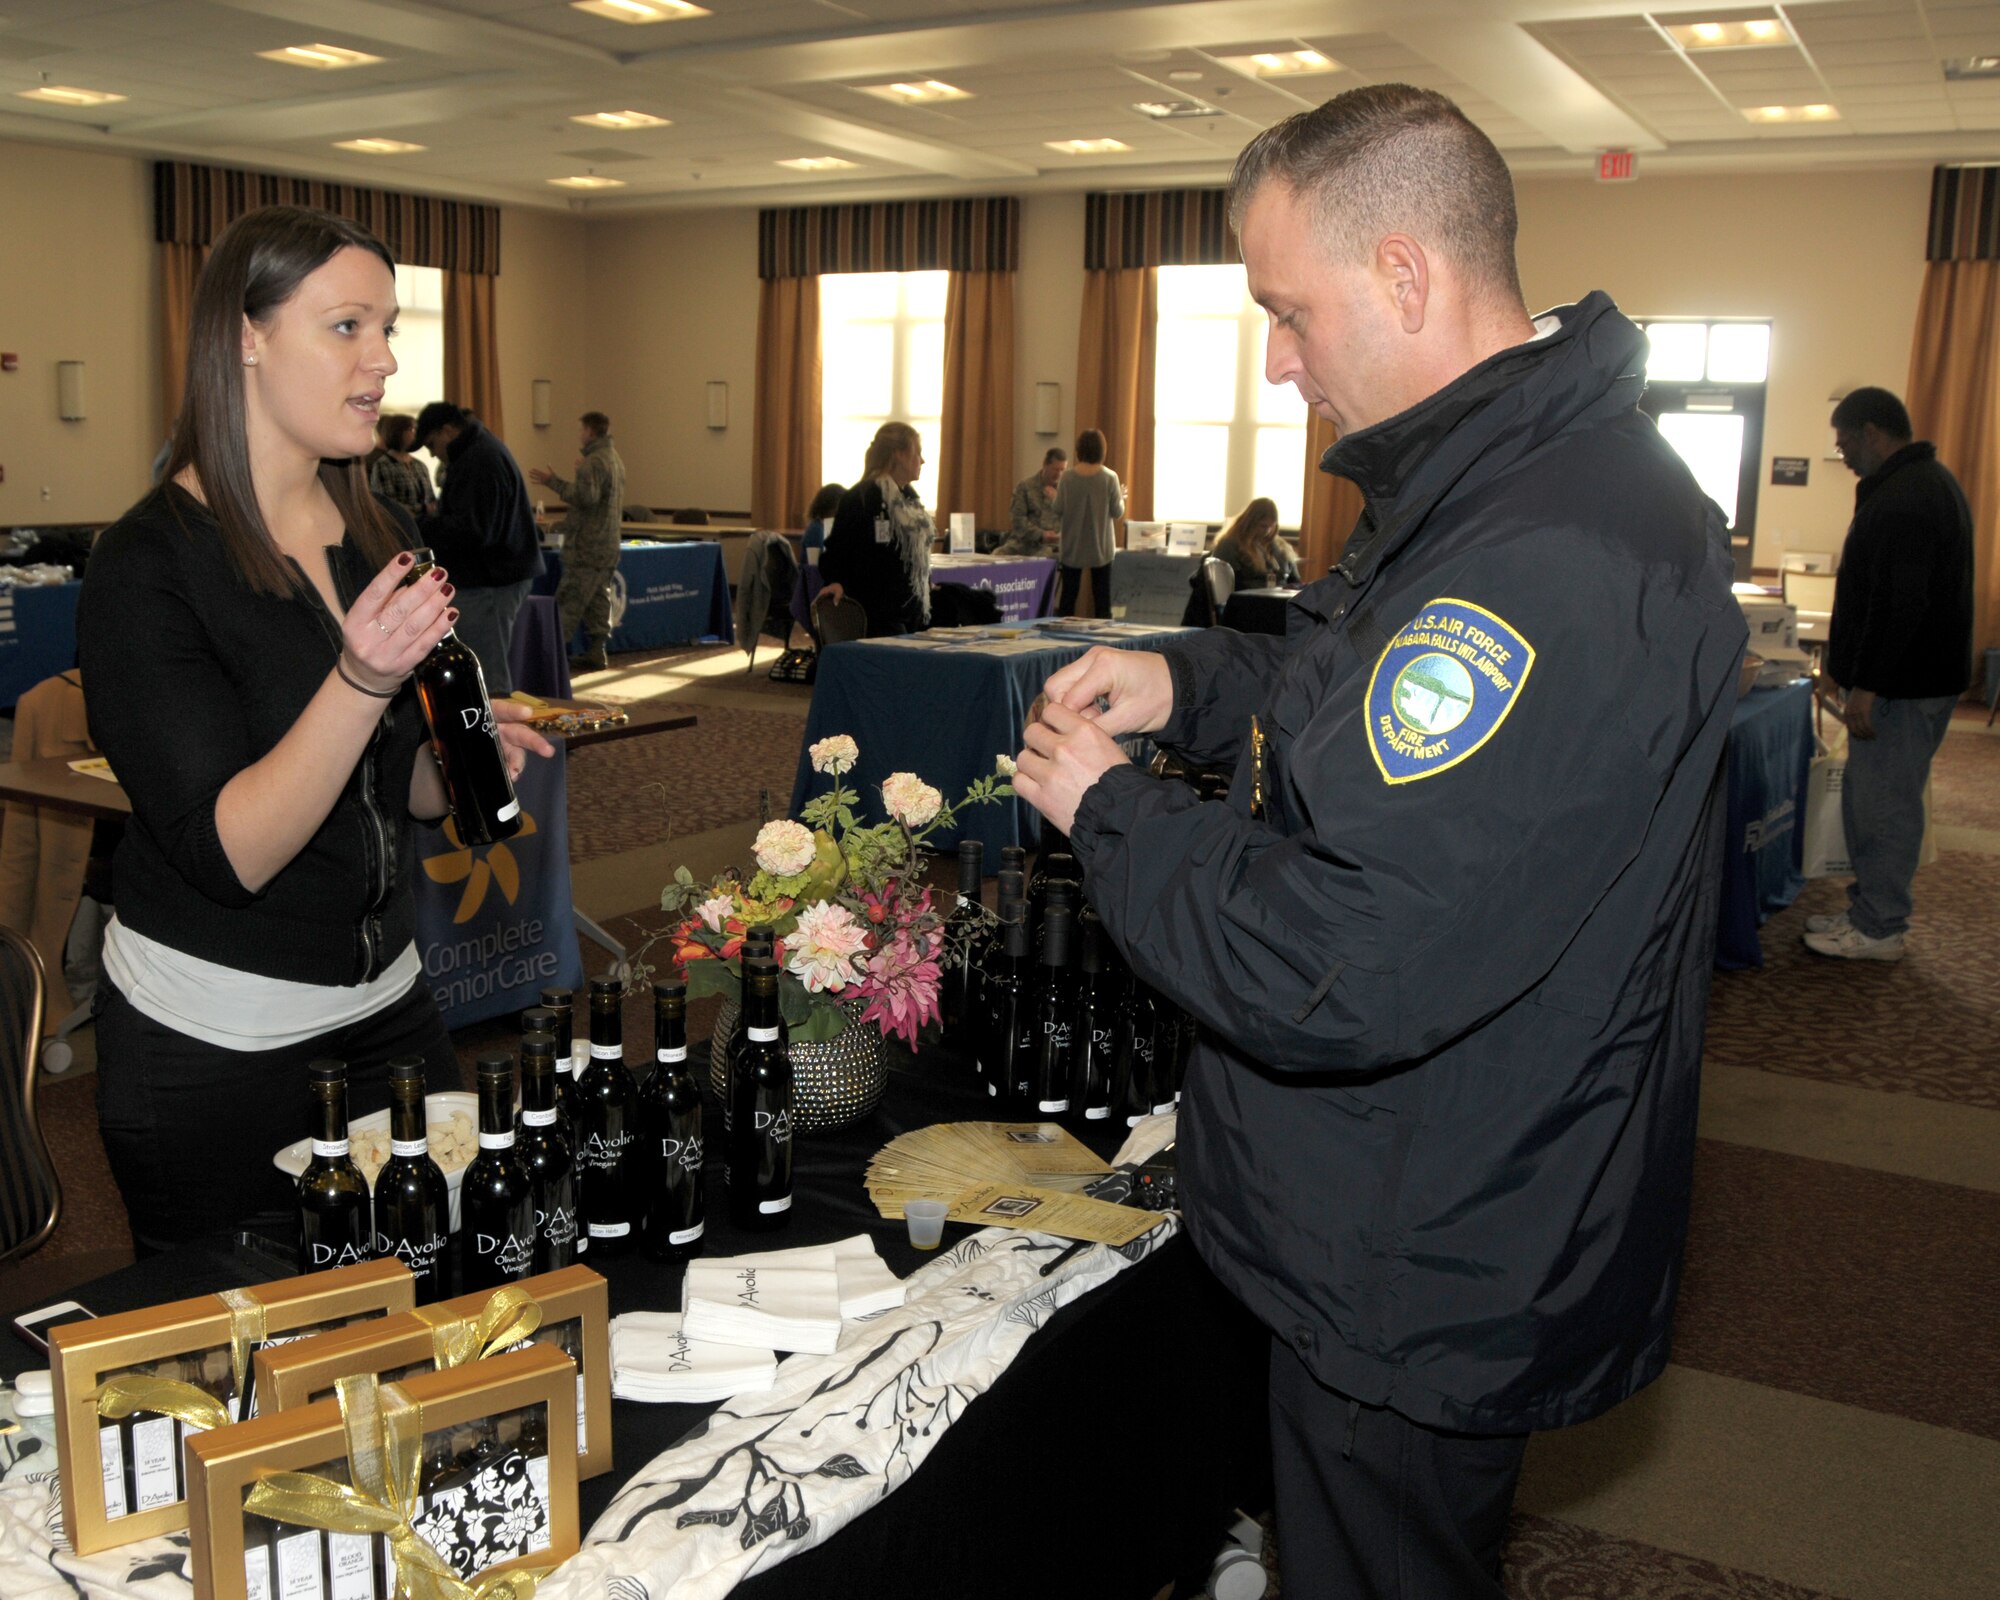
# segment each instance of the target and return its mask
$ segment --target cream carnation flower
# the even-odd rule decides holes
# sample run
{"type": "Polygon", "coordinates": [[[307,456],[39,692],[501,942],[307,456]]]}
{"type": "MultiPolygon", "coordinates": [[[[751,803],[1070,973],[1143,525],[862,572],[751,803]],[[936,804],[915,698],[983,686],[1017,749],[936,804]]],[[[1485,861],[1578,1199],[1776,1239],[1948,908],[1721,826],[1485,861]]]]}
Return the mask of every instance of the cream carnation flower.
{"type": "Polygon", "coordinates": [[[816,853],[815,839],[811,830],[789,819],[779,819],[765,824],[759,831],[753,843],[753,854],[759,866],[775,877],[789,877],[805,871],[814,861],[816,853]]]}
{"type": "Polygon", "coordinates": [[[709,931],[718,933],[723,930],[724,921],[734,910],[735,902],[729,894],[717,894],[699,904],[697,911],[702,922],[709,931]]]}
{"type": "Polygon", "coordinates": [[[833,901],[813,905],[799,916],[795,930],[787,942],[787,967],[812,993],[841,988],[861,975],[858,959],[865,951],[867,933],[847,908],[833,901]]]}
{"type": "Polygon", "coordinates": [[[852,737],[843,734],[831,736],[809,746],[809,756],[813,770],[838,776],[851,770],[858,759],[858,748],[852,737]]]}
{"type": "Polygon", "coordinates": [[[940,790],[922,782],[914,773],[900,772],[891,775],[883,784],[882,791],[885,807],[892,818],[908,827],[920,827],[936,817],[942,805],[940,790]]]}

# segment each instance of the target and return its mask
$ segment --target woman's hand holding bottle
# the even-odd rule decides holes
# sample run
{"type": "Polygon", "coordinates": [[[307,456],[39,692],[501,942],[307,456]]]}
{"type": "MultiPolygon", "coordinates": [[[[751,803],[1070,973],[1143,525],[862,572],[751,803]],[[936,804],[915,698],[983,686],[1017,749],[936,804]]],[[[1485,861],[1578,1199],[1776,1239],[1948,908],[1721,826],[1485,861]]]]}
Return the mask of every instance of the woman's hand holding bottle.
{"type": "Polygon", "coordinates": [[[366,692],[393,692],[452,626],[459,613],[449,604],[456,591],[442,567],[432,567],[414,582],[407,581],[414,558],[406,551],[388,563],[350,605],[342,625],[344,675],[351,676],[366,692]]]}

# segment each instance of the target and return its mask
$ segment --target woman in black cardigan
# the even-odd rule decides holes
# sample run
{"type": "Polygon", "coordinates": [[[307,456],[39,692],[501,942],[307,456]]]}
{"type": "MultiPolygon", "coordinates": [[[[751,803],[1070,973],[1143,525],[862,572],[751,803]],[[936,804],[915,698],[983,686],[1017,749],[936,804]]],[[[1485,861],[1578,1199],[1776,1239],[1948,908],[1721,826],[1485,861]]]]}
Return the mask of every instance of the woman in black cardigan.
{"type": "Polygon", "coordinates": [[[925,463],[919,434],[908,423],[888,422],[877,431],[866,453],[863,478],[843,494],[820,562],[825,584],[821,592],[856,600],[866,611],[869,638],[922,630],[929,622],[929,559],[935,534],[933,519],[912,486],[925,463]]]}
{"type": "MultiPolygon", "coordinates": [[[[97,540],[79,605],[78,636],[93,735],[130,797],[134,813],[114,863],[117,914],[107,932],[98,1017],[100,1130],[142,1250],[291,1207],[271,1155],[305,1129],[305,1063],[326,1055],[348,1061],[354,1114],[386,1103],[386,1061],[422,1055],[432,1088],[457,1087],[459,1072],[414,945],[414,820],[439,821],[447,807],[408,676],[455,620],[453,585],[440,569],[411,584],[407,518],[369,493],[363,467],[386,378],[397,369],[388,343],[397,314],[392,258],[367,231],[326,213],[276,206],[244,216],[219,241],[195,289],[185,393],[163,482],[97,540]]],[[[524,709],[494,707],[510,768],[552,747],[520,724],[524,709]]]]}

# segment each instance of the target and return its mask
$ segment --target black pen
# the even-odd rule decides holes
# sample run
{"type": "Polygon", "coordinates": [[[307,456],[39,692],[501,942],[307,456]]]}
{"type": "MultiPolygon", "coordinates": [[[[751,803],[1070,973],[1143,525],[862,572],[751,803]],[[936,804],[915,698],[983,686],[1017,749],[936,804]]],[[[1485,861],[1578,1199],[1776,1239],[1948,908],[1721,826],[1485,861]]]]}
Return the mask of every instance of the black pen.
{"type": "Polygon", "coordinates": [[[1088,1246],[1091,1241],[1077,1240],[1040,1268],[1039,1276],[1048,1277],[1066,1262],[1088,1246]]]}

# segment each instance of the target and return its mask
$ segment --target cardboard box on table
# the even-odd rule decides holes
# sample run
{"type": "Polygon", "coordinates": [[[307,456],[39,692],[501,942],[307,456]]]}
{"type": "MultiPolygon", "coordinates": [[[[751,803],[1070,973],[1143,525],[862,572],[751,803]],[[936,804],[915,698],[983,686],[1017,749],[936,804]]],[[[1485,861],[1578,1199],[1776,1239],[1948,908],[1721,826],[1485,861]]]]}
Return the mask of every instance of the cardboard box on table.
{"type": "MultiPolygon", "coordinates": [[[[328,1397],[337,1379],[364,1372],[395,1380],[409,1368],[431,1368],[434,1352],[432,1318],[442,1314],[476,1323],[490,1298],[490,1291],[479,1291],[414,1311],[259,1351],[256,1389],[270,1408],[289,1409],[328,1397]]],[[[569,1336],[560,1346],[577,1364],[576,1410],[578,1477],[588,1478],[611,1469],[613,1462],[611,1427],[611,1370],[608,1340],[608,1295],[604,1278],[585,1266],[573,1266],[526,1278],[508,1287],[526,1292],[541,1307],[542,1319],[534,1337],[547,1343],[552,1333],[567,1329],[569,1336]]]]}
{"type": "MultiPolygon", "coordinates": [[[[253,1600],[246,1577],[246,1554],[259,1547],[245,1502],[258,1483],[274,1474],[306,1472],[349,1482],[346,1434],[340,1402],[328,1399],[198,1435],[188,1441],[188,1483],[195,1600],[253,1600]]],[[[580,1542],[573,1396],[576,1369],[570,1359],[551,1346],[531,1345],[445,1371],[425,1372],[395,1386],[421,1409],[427,1460],[437,1436],[510,1419],[525,1431],[510,1443],[526,1447],[525,1423],[537,1420],[546,1445],[547,1545],[464,1576],[468,1579],[526,1568],[551,1568],[576,1552],[580,1542]]],[[[338,1600],[331,1543],[320,1544],[322,1583],[314,1600],[338,1600]]],[[[384,1600],[397,1589],[392,1569],[385,1583],[363,1579],[359,1590],[384,1600]]],[[[358,1539],[372,1552],[380,1535],[320,1534],[321,1540],[358,1539]]],[[[314,1530],[286,1524],[285,1537],[307,1537],[314,1530]]],[[[431,1485],[419,1483],[420,1496],[428,1495],[431,1485]]],[[[304,1596],[311,1585],[296,1585],[304,1596]]]]}
{"type": "MultiPolygon", "coordinates": [[[[125,1425],[100,1419],[95,1402],[105,1382],[124,1377],[160,1375],[140,1370],[164,1362],[202,1359],[226,1372],[237,1315],[221,1295],[210,1294],[52,1328],[51,1366],[65,1531],[74,1550],[84,1554],[186,1528],[189,1512],[183,1490],[182,1439],[200,1436],[169,1417],[134,1417],[125,1425]],[[120,1438],[119,1484],[115,1491],[105,1469],[106,1431],[120,1438]],[[150,1496],[138,1487],[141,1430],[152,1430],[143,1441],[154,1491],[150,1496]],[[132,1486],[124,1484],[126,1440],[132,1440],[132,1486]],[[116,1515],[107,1490],[126,1501],[126,1513],[116,1515]]],[[[393,1258],[270,1282],[236,1292],[259,1307],[266,1340],[412,1309],[415,1287],[405,1264],[393,1258]]]]}

